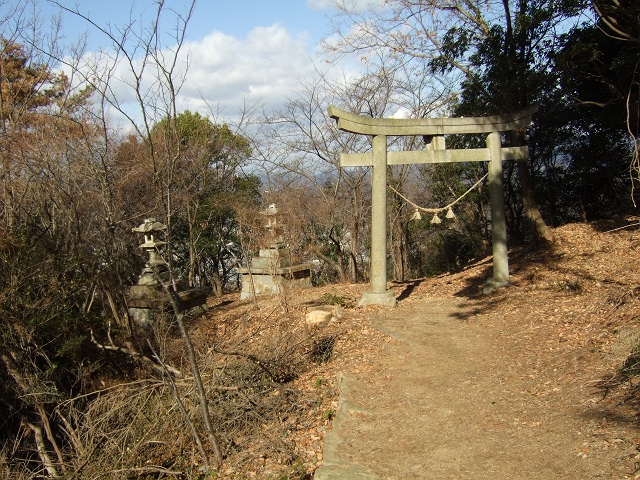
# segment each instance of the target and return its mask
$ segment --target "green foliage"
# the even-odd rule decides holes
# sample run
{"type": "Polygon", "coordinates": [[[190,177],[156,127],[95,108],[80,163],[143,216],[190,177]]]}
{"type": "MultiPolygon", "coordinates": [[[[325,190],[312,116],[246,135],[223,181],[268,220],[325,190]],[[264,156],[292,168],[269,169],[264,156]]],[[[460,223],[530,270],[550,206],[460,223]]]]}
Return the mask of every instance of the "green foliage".
{"type": "MultiPolygon", "coordinates": [[[[407,255],[409,274],[412,278],[435,275],[440,273],[457,271],[464,267],[469,261],[486,253],[490,234],[486,212],[489,203],[488,192],[483,183],[469,191],[486,173],[486,166],[482,164],[455,163],[424,166],[420,168],[421,176],[425,182],[429,182],[431,197],[427,206],[440,207],[451,203],[466,193],[463,199],[452,208],[456,218],[450,219],[444,218],[443,212],[439,216],[443,222],[439,224],[431,224],[431,215],[424,214],[422,219],[409,222],[407,232],[407,255]]],[[[447,148],[479,148],[478,139],[474,136],[450,136],[447,148]]]]}
{"type": "Polygon", "coordinates": [[[186,110],[170,120],[165,119],[154,125],[151,131],[152,136],[160,136],[166,138],[175,138],[178,144],[172,147],[181,147],[180,155],[184,160],[197,163],[202,167],[207,167],[212,169],[221,168],[226,171],[232,170],[250,155],[251,151],[248,139],[231,131],[227,124],[216,125],[208,118],[201,115],[197,112],[193,113],[186,110]]]}
{"type": "MultiPolygon", "coordinates": [[[[88,377],[100,357],[88,340],[90,330],[102,332],[104,307],[101,295],[103,289],[115,276],[120,257],[110,241],[115,230],[115,217],[109,229],[102,221],[105,203],[100,204],[101,184],[98,178],[89,178],[96,165],[91,154],[96,130],[85,122],[82,114],[90,99],[88,88],[73,95],[68,77],[55,73],[48,65],[35,62],[20,45],[3,39],[0,55],[1,124],[0,147],[0,328],[0,411],[3,419],[0,425],[0,436],[4,438],[22,431],[25,422],[44,422],[58,403],[77,393],[81,393],[91,381],[88,377]]],[[[31,450],[29,435],[24,444],[16,444],[18,456],[31,450]]],[[[54,425],[54,436],[60,431],[54,425]]]]}
{"type": "Polygon", "coordinates": [[[250,156],[251,152],[248,139],[231,131],[227,124],[215,125],[207,118],[187,110],[179,114],[175,119],[161,121],[152,128],[152,139],[175,138],[175,146],[169,142],[168,148],[173,149],[176,167],[171,188],[173,200],[170,222],[171,228],[170,234],[172,251],[177,257],[174,266],[176,272],[193,284],[212,286],[217,295],[230,280],[232,272],[242,254],[240,250],[239,227],[235,212],[244,208],[255,207],[259,199],[260,180],[255,176],[248,176],[238,171],[238,167],[250,156]]]}
{"type": "Polygon", "coordinates": [[[219,189],[202,196],[195,212],[192,223],[192,234],[196,233],[195,238],[191,237],[189,219],[182,210],[176,212],[172,220],[173,250],[178,257],[175,266],[177,272],[183,272],[183,277],[187,277],[190,263],[193,260],[195,271],[203,285],[214,285],[219,281],[221,287],[235,287],[229,283],[233,280],[233,272],[238,262],[243,256],[241,249],[241,228],[237,216],[238,209],[257,208],[258,202],[257,193],[260,187],[260,180],[254,176],[233,177],[234,178],[219,189]],[[192,238],[196,259],[191,259],[189,247],[190,238],[192,238]]]}
{"type": "Polygon", "coordinates": [[[436,227],[431,234],[423,238],[420,248],[411,249],[409,253],[409,263],[411,270],[411,276],[414,278],[437,275],[442,273],[459,271],[472,260],[487,253],[487,243],[477,237],[445,227],[436,227]]]}
{"type": "Polygon", "coordinates": [[[56,88],[55,76],[49,67],[43,64],[31,63],[30,59],[22,46],[2,37],[0,41],[0,62],[2,73],[2,101],[0,105],[0,117],[3,121],[3,129],[7,127],[7,122],[16,122],[22,115],[33,112],[39,108],[50,105],[55,97],[60,94],[60,90],[56,88]]]}
{"type": "Polygon", "coordinates": [[[19,427],[20,417],[8,413],[22,411],[27,417],[36,406],[47,411],[71,395],[79,393],[91,380],[86,376],[99,356],[88,340],[90,330],[103,331],[103,325],[97,311],[83,309],[92,281],[81,267],[80,259],[75,252],[59,248],[62,233],[42,230],[35,221],[15,231],[10,244],[10,254],[0,256],[0,381],[3,401],[0,405],[4,420],[0,431],[9,436],[19,427]]]}
{"type": "Polygon", "coordinates": [[[440,55],[430,60],[429,65],[431,69],[434,73],[444,73],[450,71],[455,61],[460,58],[464,57],[471,45],[471,39],[474,33],[466,28],[456,26],[448,30],[444,35],[442,39],[442,46],[440,55]]]}
{"type": "MultiPolygon", "coordinates": [[[[456,27],[444,39],[445,51],[450,67],[466,55],[471,67],[462,84],[462,93],[454,115],[484,115],[513,111],[538,102],[540,108],[526,139],[530,149],[529,170],[541,212],[546,220],[553,225],[579,220],[592,220],[622,213],[630,206],[630,185],[628,181],[628,166],[633,154],[625,124],[626,110],[625,100],[630,86],[638,83],[634,77],[637,49],[631,44],[622,45],[591,26],[578,26],[561,36],[551,35],[561,26],[561,19],[572,19],[586,7],[583,3],[573,1],[559,2],[510,2],[510,16],[493,19],[486,36],[468,37],[472,42],[456,43],[453,34],[456,27]]],[[[518,193],[521,187],[520,171],[507,163],[505,174],[505,188],[508,229],[513,240],[526,239],[530,231],[518,193]]],[[[503,144],[521,144],[525,139],[522,132],[504,136],[503,144]]],[[[637,111],[637,101],[632,94],[630,111],[637,111]]]]}
{"type": "Polygon", "coordinates": [[[637,89],[640,80],[636,68],[638,47],[611,39],[595,27],[583,27],[574,29],[563,36],[562,47],[553,56],[561,88],[561,95],[556,95],[536,128],[534,139],[555,140],[554,150],[545,152],[552,159],[540,173],[552,181],[540,185],[544,207],[556,224],[568,221],[601,219],[621,214],[631,208],[629,164],[633,154],[633,144],[630,140],[628,129],[638,131],[638,100],[637,89]],[[627,110],[631,113],[626,124],[627,110]]]}
{"type": "Polygon", "coordinates": [[[335,305],[346,308],[353,308],[354,304],[353,300],[340,295],[336,293],[326,292],[322,295],[322,303],[328,305],[335,305]]]}

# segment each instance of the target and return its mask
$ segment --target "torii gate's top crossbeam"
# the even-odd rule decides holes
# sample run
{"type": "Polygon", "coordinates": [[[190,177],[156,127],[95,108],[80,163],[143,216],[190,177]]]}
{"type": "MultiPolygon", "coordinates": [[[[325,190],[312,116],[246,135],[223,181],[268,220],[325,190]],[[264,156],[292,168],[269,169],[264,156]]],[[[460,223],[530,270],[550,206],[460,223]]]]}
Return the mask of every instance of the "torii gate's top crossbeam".
{"type": "Polygon", "coordinates": [[[373,118],[350,113],[333,106],[329,106],[328,111],[330,117],[337,120],[338,129],[357,134],[398,136],[421,135],[470,134],[496,132],[513,130],[526,127],[530,124],[532,115],[538,110],[538,105],[533,105],[512,114],[478,117],[444,118],[401,119],[385,118],[373,118]]]}

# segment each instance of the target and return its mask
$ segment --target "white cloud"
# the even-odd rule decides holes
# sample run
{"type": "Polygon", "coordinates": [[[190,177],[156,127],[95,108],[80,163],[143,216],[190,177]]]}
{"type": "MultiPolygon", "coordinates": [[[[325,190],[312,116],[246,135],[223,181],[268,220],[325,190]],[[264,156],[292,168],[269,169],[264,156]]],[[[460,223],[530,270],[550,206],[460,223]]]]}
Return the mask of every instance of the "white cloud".
{"type": "MultiPolygon", "coordinates": [[[[306,34],[294,36],[279,23],[266,27],[254,27],[245,38],[239,39],[216,30],[200,40],[190,42],[184,45],[174,74],[175,86],[179,88],[177,99],[178,111],[186,110],[197,111],[203,115],[220,113],[220,121],[231,121],[245,105],[264,104],[266,108],[275,109],[283,106],[299,87],[301,79],[316,74],[312,57],[315,45],[310,45],[306,34]],[[188,70],[184,73],[188,63],[188,70]]],[[[111,71],[110,88],[114,95],[132,117],[141,120],[140,109],[135,98],[134,78],[127,63],[121,60],[115,68],[107,56],[89,52],[84,58],[86,71],[111,71]]],[[[140,90],[147,101],[162,105],[166,100],[158,83],[159,73],[147,64],[140,90]]],[[[121,115],[112,110],[111,114],[118,121],[122,120],[121,115]]],[[[164,57],[170,61],[173,55],[166,49],[164,57]]],[[[135,68],[140,68],[142,59],[135,59],[135,68]]]]}
{"type": "Polygon", "coordinates": [[[333,7],[335,3],[335,0],[307,0],[307,6],[312,9],[315,10],[321,10],[328,9],[333,7]]]}
{"type": "MultiPolygon", "coordinates": [[[[177,87],[177,108],[179,112],[186,110],[212,116],[215,121],[234,122],[244,106],[261,105],[272,111],[283,107],[289,98],[294,98],[301,87],[300,79],[311,80],[317,73],[316,68],[324,70],[322,74],[340,84],[346,82],[363,68],[358,55],[348,55],[341,58],[339,65],[322,61],[318,45],[312,44],[307,33],[295,35],[278,23],[269,26],[255,27],[244,37],[240,38],[218,31],[214,31],[200,39],[188,42],[182,48],[174,74],[174,87],[177,87]]],[[[117,66],[113,66],[114,53],[106,50],[101,53],[89,52],[84,58],[86,72],[91,72],[90,77],[102,76],[98,72],[110,72],[111,76],[109,90],[118,102],[138,124],[142,118],[134,87],[136,81],[128,63],[121,57],[117,66]]],[[[149,107],[147,111],[152,122],[163,118],[167,110],[167,87],[158,81],[162,76],[148,63],[145,69],[140,88],[143,99],[149,107]],[[154,101],[158,108],[154,113],[152,105],[154,101]]],[[[111,108],[110,113],[114,121],[128,129],[129,123],[116,111],[111,108]]],[[[173,55],[168,48],[163,53],[166,62],[171,62],[173,55]]],[[[133,66],[139,71],[143,59],[136,58],[133,66]]]]}
{"type": "Polygon", "coordinates": [[[180,93],[179,100],[181,104],[204,105],[205,101],[211,104],[220,104],[229,108],[241,107],[245,102],[251,103],[262,101],[273,108],[282,103],[287,95],[297,88],[299,78],[313,74],[313,64],[307,49],[307,38],[303,36],[294,37],[285,28],[278,24],[267,27],[256,27],[244,39],[240,40],[220,32],[214,32],[197,42],[190,43],[187,47],[190,53],[190,64],[187,79],[180,93]]]}
{"type": "Polygon", "coordinates": [[[383,0],[307,0],[307,5],[310,9],[319,10],[331,9],[335,8],[336,3],[348,11],[355,12],[361,12],[373,9],[380,9],[384,4],[383,0]]]}

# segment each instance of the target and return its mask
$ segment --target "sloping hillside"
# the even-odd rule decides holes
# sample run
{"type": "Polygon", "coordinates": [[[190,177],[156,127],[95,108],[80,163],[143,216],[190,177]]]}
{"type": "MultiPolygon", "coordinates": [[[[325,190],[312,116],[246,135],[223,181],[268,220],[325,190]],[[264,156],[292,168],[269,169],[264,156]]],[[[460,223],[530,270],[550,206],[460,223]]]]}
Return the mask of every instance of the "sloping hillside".
{"type": "MultiPolygon", "coordinates": [[[[594,418],[593,428],[602,435],[602,445],[585,445],[575,454],[588,456],[593,449],[602,448],[613,442],[619,450],[619,464],[612,466],[614,472],[633,473],[635,463],[640,457],[637,438],[619,438],[635,428],[640,395],[635,374],[640,372],[631,353],[640,342],[640,234],[636,227],[615,230],[610,226],[575,224],[555,229],[556,244],[546,251],[516,250],[511,252],[512,285],[487,295],[482,294],[482,287],[491,274],[491,258],[486,258],[459,273],[392,285],[400,302],[419,304],[443,297],[454,297],[465,302],[470,313],[462,320],[472,322],[482,319],[496,325],[504,333],[502,349],[516,353],[530,380],[532,394],[538,396],[557,394],[568,405],[576,405],[594,418]],[[628,369],[620,370],[626,360],[628,369]]],[[[247,448],[228,457],[225,474],[231,476],[267,476],[288,470],[294,479],[312,472],[322,458],[321,450],[324,431],[331,428],[331,418],[336,407],[336,375],[342,370],[377,373],[377,353],[391,339],[371,326],[370,319],[385,312],[381,307],[353,308],[365,285],[337,285],[291,292],[281,298],[259,299],[258,308],[249,303],[240,304],[231,297],[210,312],[215,322],[242,322],[261,315],[287,317],[292,325],[303,323],[305,312],[322,303],[339,304],[340,315],[330,326],[313,334],[318,338],[332,339],[332,356],[329,362],[316,364],[288,386],[308,395],[308,408],[282,419],[277,425],[279,438],[287,437],[290,457],[269,454],[270,444],[253,438],[245,444],[247,448]],[[282,468],[291,461],[296,467],[282,468]]]]}
{"type": "MultiPolygon", "coordinates": [[[[611,460],[611,478],[634,477],[640,457],[637,415],[640,404],[640,354],[633,354],[640,341],[640,231],[637,226],[611,231],[611,226],[574,224],[555,229],[556,245],[544,251],[516,249],[510,252],[513,285],[484,295],[481,290],[491,274],[491,257],[481,260],[458,273],[391,285],[399,301],[399,310],[407,307],[418,316],[422,307],[453,299],[465,313],[457,320],[479,331],[488,327],[495,349],[513,359],[504,377],[517,380],[514,387],[533,398],[544,398],[592,420],[575,454],[586,457],[604,449],[611,460]]],[[[396,340],[374,327],[374,321],[388,310],[374,306],[359,309],[354,306],[367,285],[335,285],[290,291],[278,296],[240,302],[236,293],[209,300],[209,314],[190,322],[189,329],[198,356],[212,418],[225,459],[215,478],[309,479],[321,463],[324,435],[331,429],[340,393],[339,374],[345,371],[375,380],[390,367],[381,363],[384,349],[396,340]],[[306,312],[320,308],[334,312],[334,321],[323,327],[309,327],[305,321],[306,312]]],[[[76,431],[87,452],[77,471],[88,478],[108,476],[141,475],[145,478],[200,478],[206,470],[192,433],[185,424],[184,411],[202,432],[198,400],[178,332],[170,324],[159,328],[159,348],[167,364],[183,372],[173,386],[139,363],[137,376],[124,383],[121,377],[103,378],[103,389],[86,404],[82,397],[67,405],[70,413],[77,412],[76,431]],[[182,407],[175,402],[175,392],[180,396],[182,407]]]]}

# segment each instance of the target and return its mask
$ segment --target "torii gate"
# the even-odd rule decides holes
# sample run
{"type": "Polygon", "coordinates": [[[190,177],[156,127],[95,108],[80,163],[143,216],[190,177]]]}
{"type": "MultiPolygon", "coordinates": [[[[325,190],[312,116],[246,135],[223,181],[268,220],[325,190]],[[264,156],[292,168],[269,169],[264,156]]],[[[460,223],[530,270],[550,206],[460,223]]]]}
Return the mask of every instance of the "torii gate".
{"type": "Polygon", "coordinates": [[[509,281],[506,226],[504,210],[502,160],[527,160],[529,155],[528,146],[501,147],[500,132],[526,128],[538,107],[533,105],[518,112],[504,115],[482,117],[403,119],[365,117],[347,112],[330,105],[328,111],[329,116],[337,121],[338,129],[348,132],[373,136],[372,151],[367,153],[340,154],[340,167],[363,166],[372,166],[372,207],[370,289],[364,293],[359,306],[371,304],[395,306],[396,300],[392,290],[387,290],[387,256],[386,252],[387,226],[387,174],[386,169],[387,165],[489,161],[488,171],[492,230],[493,268],[493,278],[490,282],[492,287],[507,285],[509,281]],[[454,150],[445,149],[445,134],[476,134],[487,133],[486,148],[454,150]],[[415,136],[424,136],[428,141],[425,150],[417,151],[387,152],[387,136],[415,136]]]}

